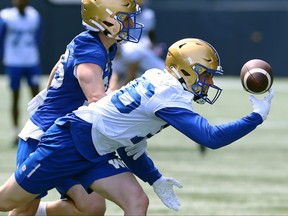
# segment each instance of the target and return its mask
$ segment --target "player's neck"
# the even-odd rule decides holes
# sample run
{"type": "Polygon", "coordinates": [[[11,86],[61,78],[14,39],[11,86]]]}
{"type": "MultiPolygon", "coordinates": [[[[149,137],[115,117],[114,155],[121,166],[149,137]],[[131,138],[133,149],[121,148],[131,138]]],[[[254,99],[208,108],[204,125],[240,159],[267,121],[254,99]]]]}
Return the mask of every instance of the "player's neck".
{"type": "Polygon", "coordinates": [[[102,43],[107,50],[115,43],[117,42],[116,39],[110,38],[109,38],[104,34],[100,32],[99,33],[99,37],[102,43]]]}

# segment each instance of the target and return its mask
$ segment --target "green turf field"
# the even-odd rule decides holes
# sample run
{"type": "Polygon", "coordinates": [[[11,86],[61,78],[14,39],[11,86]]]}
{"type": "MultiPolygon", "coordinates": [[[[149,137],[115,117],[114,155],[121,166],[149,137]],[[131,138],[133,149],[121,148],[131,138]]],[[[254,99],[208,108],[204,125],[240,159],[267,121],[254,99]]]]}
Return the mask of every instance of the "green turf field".
{"type": "MultiPolygon", "coordinates": [[[[288,215],[288,117],[287,113],[288,101],[288,79],[279,78],[274,81],[275,94],[268,119],[253,132],[247,136],[229,146],[216,150],[208,150],[206,155],[201,155],[196,144],[172,128],[168,128],[150,139],[148,150],[152,159],[165,176],[174,177],[182,183],[185,188],[176,190],[182,203],[180,211],[175,212],[166,208],[154,193],[152,188],[146,184],[141,183],[150,199],[150,206],[147,215],[217,215],[222,216],[239,215],[288,215]]],[[[222,77],[215,82],[225,89],[215,105],[195,105],[195,109],[210,120],[214,124],[235,120],[252,111],[252,106],[248,98],[249,94],[243,91],[238,78],[222,77]]],[[[0,153],[0,181],[1,185],[12,173],[14,168],[16,149],[11,145],[12,138],[9,108],[9,94],[4,77],[0,77],[0,95],[1,99],[0,110],[0,153]]],[[[26,106],[28,99],[26,85],[23,85],[22,109],[24,113],[22,117],[22,125],[27,120],[26,106]]],[[[123,215],[121,209],[108,201],[107,215],[123,215]]],[[[58,195],[53,189],[44,200],[58,199],[58,195]]],[[[7,215],[5,212],[0,215],[7,215]]]]}

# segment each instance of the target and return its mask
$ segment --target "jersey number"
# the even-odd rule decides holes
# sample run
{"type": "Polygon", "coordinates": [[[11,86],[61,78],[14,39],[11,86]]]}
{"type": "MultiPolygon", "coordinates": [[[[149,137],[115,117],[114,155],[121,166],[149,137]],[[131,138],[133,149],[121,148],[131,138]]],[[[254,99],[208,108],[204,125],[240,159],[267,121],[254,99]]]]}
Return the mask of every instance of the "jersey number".
{"type": "MultiPolygon", "coordinates": [[[[137,88],[141,87],[139,85],[145,89],[146,90],[145,95],[149,98],[150,98],[154,95],[155,91],[155,87],[146,79],[144,77],[140,77],[132,82],[131,83],[130,85],[123,89],[122,89],[112,96],[112,97],[111,101],[118,110],[120,113],[124,113],[127,114],[134,110],[135,109],[140,106],[141,102],[141,95],[137,92],[137,88]],[[121,97],[120,96],[127,93],[130,95],[133,100],[130,104],[126,105],[121,101],[121,97]]],[[[141,141],[145,138],[149,138],[154,135],[148,134],[144,137],[138,137],[138,136],[131,138],[131,142],[135,144],[141,141]]]]}
{"type": "Polygon", "coordinates": [[[146,89],[146,91],[145,95],[149,98],[150,98],[154,95],[155,87],[147,80],[143,77],[141,77],[130,83],[132,84],[126,87],[127,88],[122,89],[112,96],[112,97],[111,101],[121,114],[122,113],[129,113],[141,105],[141,96],[137,91],[137,87],[139,87],[139,84],[146,89]],[[120,96],[127,93],[131,96],[133,100],[130,104],[126,105],[121,101],[121,97],[120,96]]]}

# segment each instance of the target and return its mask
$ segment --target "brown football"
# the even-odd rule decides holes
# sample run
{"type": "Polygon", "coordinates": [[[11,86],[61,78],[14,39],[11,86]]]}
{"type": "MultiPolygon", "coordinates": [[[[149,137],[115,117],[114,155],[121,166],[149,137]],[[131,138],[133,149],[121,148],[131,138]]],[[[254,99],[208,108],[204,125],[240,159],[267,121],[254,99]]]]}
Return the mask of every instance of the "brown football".
{"type": "Polygon", "coordinates": [[[255,94],[262,94],[268,91],[271,87],[273,83],[273,72],[271,67],[266,61],[259,59],[254,59],[247,61],[243,66],[240,73],[240,77],[243,88],[250,93],[255,94]]]}

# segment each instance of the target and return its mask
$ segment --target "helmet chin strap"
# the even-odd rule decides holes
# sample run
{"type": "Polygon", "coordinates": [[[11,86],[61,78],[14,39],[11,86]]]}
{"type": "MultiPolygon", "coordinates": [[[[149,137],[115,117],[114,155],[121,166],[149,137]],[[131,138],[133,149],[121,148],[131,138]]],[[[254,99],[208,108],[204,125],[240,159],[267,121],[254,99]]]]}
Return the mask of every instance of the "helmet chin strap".
{"type": "MultiPolygon", "coordinates": [[[[183,78],[179,73],[174,67],[170,66],[170,69],[175,73],[178,78],[178,80],[182,85],[185,90],[188,90],[187,86],[184,79],[183,78]]],[[[193,99],[196,103],[201,104],[205,104],[206,102],[204,98],[200,98],[200,97],[194,94],[192,95],[194,95],[193,99]]]]}
{"type": "Polygon", "coordinates": [[[185,90],[188,90],[187,86],[184,79],[183,78],[176,69],[172,66],[170,66],[170,69],[175,73],[178,78],[178,80],[181,84],[185,90]]]}
{"type": "Polygon", "coordinates": [[[99,29],[94,28],[89,25],[83,21],[82,20],[82,25],[88,30],[96,32],[99,32],[99,29]]]}
{"type": "Polygon", "coordinates": [[[200,96],[195,96],[195,94],[193,99],[196,103],[201,104],[201,105],[206,103],[206,101],[202,98],[198,97],[200,96]]]}
{"type": "Polygon", "coordinates": [[[122,44],[128,43],[126,42],[128,41],[123,40],[117,40],[117,43],[122,44]]]}

